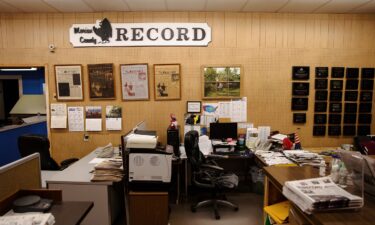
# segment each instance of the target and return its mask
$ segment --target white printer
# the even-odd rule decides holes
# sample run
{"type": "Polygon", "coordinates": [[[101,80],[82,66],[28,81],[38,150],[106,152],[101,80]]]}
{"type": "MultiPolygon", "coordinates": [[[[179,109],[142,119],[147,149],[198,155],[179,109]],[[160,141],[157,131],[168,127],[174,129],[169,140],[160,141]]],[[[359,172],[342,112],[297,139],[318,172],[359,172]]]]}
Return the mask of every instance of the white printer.
{"type": "Polygon", "coordinates": [[[171,166],[172,162],[172,153],[168,153],[163,151],[159,151],[154,149],[145,149],[129,148],[129,182],[132,183],[138,182],[145,183],[170,183],[172,170],[171,166]]]}

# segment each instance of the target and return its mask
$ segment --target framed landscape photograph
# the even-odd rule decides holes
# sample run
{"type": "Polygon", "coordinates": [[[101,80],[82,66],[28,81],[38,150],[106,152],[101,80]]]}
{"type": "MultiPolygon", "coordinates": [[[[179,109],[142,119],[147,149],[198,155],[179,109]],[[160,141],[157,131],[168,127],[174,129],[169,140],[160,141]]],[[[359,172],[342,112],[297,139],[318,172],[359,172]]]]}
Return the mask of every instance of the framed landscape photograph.
{"type": "Polygon", "coordinates": [[[154,72],[154,90],[155,100],[176,100],[181,99],[181,83],[180,64],[156,64],[153,66],[154,72]]]}
{"type": "Polygon", "coordinates": [[[55,76],[56,84],[57,100],[83,100],[82,70],[82,66],[80,65],[55,65],[55,76]]]}
{"type": "Polygon", "coordinates": [[[220,99],[241,98],[241,78],[243,70],[240,65],[234,65],[232,66],[203,66],[202,69],[202,89],[203,99],[220,99]]]}
{"type": "Polygon", "coordinates": [[[127,101],[128,100],[149,100],[149,85],[148,68],[148,64],[123,64],[125,65],[120,65],[121,83],[122,99],[127,101]]]}
{"type": "Polygon", "coordinates": [[[89,64],[88,67],[89,87],[90,99],[96,100],[96,99],[100,100],[101,99],[115,99],[114,77],[113,70],[113,64],[89,64]]]}

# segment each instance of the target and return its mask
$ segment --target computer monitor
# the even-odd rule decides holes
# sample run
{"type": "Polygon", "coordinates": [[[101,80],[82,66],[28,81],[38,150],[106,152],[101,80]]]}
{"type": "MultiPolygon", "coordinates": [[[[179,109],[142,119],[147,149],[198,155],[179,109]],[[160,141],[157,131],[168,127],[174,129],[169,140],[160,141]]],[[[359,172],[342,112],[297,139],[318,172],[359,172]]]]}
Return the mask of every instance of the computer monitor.
{"type": "Polygon", "coordinates": [[[237,123],[210,123],[210,134],[209,136],[211,140],[219,139],[224,141],[229,138],[236,139],[237,139],[237,123]]]}

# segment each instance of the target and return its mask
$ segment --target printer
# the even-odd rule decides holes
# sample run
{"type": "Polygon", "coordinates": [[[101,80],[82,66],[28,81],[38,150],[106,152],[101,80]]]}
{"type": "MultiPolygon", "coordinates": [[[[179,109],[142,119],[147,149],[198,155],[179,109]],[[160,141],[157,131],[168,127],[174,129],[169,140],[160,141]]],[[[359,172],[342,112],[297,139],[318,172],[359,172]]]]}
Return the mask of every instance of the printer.
{"type": "Polygon", "coordinates": [[[172,168],[172,153],[168,153],[164,151],[160,151],[155,149],[137,148],[129,148],[128,163],[128,179],[131,190],[154,190],[158,189],[158,190],[166,188],[169,186],[171,180],[172,168]]]}
{"type": "Polygon", "coordinates": [[[140,149],[138,148],[149,149],[155,149],[157,144],[157,136],[153,135],[148,135],[132,133],[127,136],[127,140],[126,147],[129,148],[135,148],[140,149]]]}

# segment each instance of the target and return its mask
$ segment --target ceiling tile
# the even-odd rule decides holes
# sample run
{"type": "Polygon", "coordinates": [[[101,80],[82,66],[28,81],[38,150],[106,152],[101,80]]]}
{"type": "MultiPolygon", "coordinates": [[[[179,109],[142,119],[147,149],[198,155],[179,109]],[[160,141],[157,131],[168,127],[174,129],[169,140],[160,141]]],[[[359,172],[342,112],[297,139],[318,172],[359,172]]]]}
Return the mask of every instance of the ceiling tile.
{"type": "Polygon", "coordinates": [[[370,2],[361,6],[361,7],[355,9],[355,10],[349,12],[358,13],[374,13],[375,11],[375,2],[374,0],[370,2]]]}
{"type": "Polygon", "coordinates": [[[326,3],[330,1],[331,0],[290,0],[285,6],[281,8],[278,12],[287,12],[306,13],[310,13],[322,6],[326,3]]]}
{"type": "Polygon", "coordinates": [[[206,11],[241,11],[245,4],[246,4],[247,0],[207,0],[206,11]]]}
{"type": "Polygon", "coordinates": [[[166,0],[167,4],[168,11],[202,11],[205,9],[206,1],[204,0],[166,0]]]}
{"type": "Polygon", "coordinates": [[[105,1],[101,0],[84,0],[88,5],[96,11],[98,12],[107,11],[129,11],[129,8],[126,3],[122,0],[109,0],[105,1]]]}
{"type": "Polygon", "coordinates": [[[57,10],[51,7],[47,4],[41,0],[3,0],[3,2],[5,2],[12,6],[13,6],[19,9],[24,12],[57,12],[57,10]]]}
{"type": "Polygon", "coordinates": [[[318,13],[345,13],[355,9],[364,4],[372,0],[332,0],[320,8],[313,12],[318,13]]]}
{"type": "Polygon", "coordinates": [[[275,12],[284,6],[288,1],[289,0],[248,0],[248,2],[244,8],[243,7],[243,11],[252,12],[275,12]]]}
{"type": "Polygon", "coordinates": [[[45,2],[54,8],[60,11],[61,12],[93,12],[93,9],[91,8],[81,0],[44,0],[45,2]]]}
{"type": "Polygon", "coordinates": [[[22,11],[16,8],[5,3],[1,1],[0,2],[0,12],[22,12],[22,11]]]}
{"type": "Polygon", "coordinates": [[[126,0],[127,3],[131,11],[167,11],[165,0],[126,0]]]}

